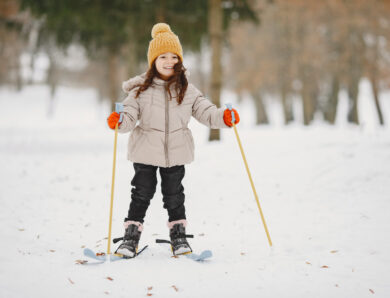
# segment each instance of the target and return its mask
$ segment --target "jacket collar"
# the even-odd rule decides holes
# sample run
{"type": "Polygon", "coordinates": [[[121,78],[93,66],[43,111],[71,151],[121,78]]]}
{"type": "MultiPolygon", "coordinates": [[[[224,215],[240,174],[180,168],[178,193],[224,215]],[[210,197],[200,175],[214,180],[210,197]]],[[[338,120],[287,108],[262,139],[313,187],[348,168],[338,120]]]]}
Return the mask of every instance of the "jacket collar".
{"type": "Polygon", "coordinates": [[[158,78],[159,77],[154,77],[153,79],[153,83],[157,85],[164,86],[167,82],[162,79],[158,78]]]}

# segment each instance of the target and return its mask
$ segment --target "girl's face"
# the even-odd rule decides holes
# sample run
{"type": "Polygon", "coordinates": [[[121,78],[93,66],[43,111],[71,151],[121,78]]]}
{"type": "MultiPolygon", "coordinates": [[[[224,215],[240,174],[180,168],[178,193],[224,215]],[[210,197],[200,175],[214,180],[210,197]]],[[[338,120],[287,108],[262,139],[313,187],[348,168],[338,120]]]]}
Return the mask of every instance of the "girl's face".
{"type": "Polygon", "coordinates": [[[174,65],[179,62],[179,58],[176,54],[169,52],[162,54],[158,56],[155,63],[156,67],[157,70],[163,79],[167,79],[174,74],[174,65]]]}

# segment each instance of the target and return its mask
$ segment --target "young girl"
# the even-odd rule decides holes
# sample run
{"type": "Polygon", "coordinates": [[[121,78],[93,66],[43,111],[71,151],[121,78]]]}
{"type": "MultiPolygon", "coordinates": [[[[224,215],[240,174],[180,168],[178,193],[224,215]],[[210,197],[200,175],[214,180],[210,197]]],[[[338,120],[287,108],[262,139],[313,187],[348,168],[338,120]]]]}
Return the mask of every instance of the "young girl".
{"type": "MultiPolygon", "coordinates": [[[[185,197],[182,183],[185,173],[185,164],[191,163],[194,159],[194,141],[188,126],[191,116],[210,128],[226,128],[232,126],[231,110],[219,109],[207,99],[193,85],[188,83],[185,72],[182,49],[179,39],[171,30],[168,24],[161,23],[154,25],[147,55],[149,67],[148,71],[123,83],[122,88],[128,95],[123,103],[124,107],[123,120],[119,123],[120,115],[114,111],[107,119],[109,127],[114,129],[118,122],[118,131],[122,133],[132,132],[129,138],[128,149],[128,159],[133,162],[135,173],[132,180],[131,201],[127,217],[124,223],[125,231],[124,240],[116,251],[128,258],[137,256],[138,244],[143,227],[144,217],[156,190],[157,179],[156,173],[159,168],[161,179],[161,189],[163,197],[164,207],[168,212],[171,244],[174,255],[188,253],[192,251],[186,239],[185,228],[187,224],[184,205],[185,197]]],[[[237,124],[239,120],[239,114],[233,108],[237,124]]]]}

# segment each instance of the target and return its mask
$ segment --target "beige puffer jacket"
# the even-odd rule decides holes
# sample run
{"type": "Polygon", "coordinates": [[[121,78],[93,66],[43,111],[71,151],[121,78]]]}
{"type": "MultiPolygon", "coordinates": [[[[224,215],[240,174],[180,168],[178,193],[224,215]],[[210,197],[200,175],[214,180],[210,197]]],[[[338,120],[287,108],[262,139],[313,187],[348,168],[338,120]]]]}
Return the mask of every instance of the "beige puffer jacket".
{"type": "MultiPolygon", "coordinates": [[[[169,167],[187,164],[194,160],[194,143],[192,134],[188,127],[191,116],[195,117],[201,123],[211,128],[228,128],[223,121],[223,108],[219,109],[207,99],[191,84],[188,85],[183,102],[179,105],[174,96],[171,101],[168,94],[164,88],[165,81],[154,77],[153,84],[137,98],[135,98],[137,89],[136,86],[144,82],[145,74],[143,74],[124,82],[122,86],[123,90],[128,94],[126,98],[123,102],[124,107],[123,120],[119,127],[119,132],[123,133],[132,132],[129,138],[128,149],[128,160],[134,162],[163,167],[169,167]]],[[[171,95],[176,94],[172,87],[171,95]]]]}

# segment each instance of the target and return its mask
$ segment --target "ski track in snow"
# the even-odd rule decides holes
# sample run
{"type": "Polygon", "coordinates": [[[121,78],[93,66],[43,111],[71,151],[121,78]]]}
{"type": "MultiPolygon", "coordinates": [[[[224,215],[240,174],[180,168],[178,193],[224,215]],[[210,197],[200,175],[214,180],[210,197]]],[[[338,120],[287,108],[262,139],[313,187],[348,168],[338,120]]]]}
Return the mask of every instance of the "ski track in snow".
{"type": "MultiPolygon", "coordinates": [[[[143,297],[149,295],[160,297],[390,297],[389,221],[390,193],[390,135],[388,127],[373,129],[361,127],[316,125],[308,128],[297,125],[286,127],[254,127],[244,118],[238,128],[274,246],[269,247],[233,130],[222,130],[222,142],[210,143],[206,142],[208,130],[193,119],[190,124],[195,138],[196,152],[195,162],[186,167],[185,185],[187,215],[189,222],[187,232],[196,236],[190,242],[195,252],[212,249],[213,259],[204,263],[197,263],[185,258],[171,258],[169,246],[153,243],[156,238],[168,238],[167,220],[159,187],[148,211],[140,244],[150,247],[135,259],[93,266],[75,265],[77,259],[87,259],[82,255],[83,247],[106,252],[112,167],[113,134],[104,123],[110,108],[95,103],[93,91],[61,88],[55,102],[55,115],[47,119],[48,91],[43,87],[30,87],[18,94],[0,89],[0,175],[1,179],[0,198],[1,245],[0,250],[0,297],[143,297]]],[[[129,205],[130,183],[133,173],[132,164],[126,160],[127,135],[119,135],[118,146],[112,237],[123,235],[122,223],[129,205]]],[[[243,103],[238,110],[248,111],[250,106],[243,103]]],[[[389,103],[384,107],[389,121],[389,103]]]]}

